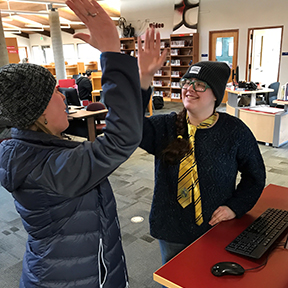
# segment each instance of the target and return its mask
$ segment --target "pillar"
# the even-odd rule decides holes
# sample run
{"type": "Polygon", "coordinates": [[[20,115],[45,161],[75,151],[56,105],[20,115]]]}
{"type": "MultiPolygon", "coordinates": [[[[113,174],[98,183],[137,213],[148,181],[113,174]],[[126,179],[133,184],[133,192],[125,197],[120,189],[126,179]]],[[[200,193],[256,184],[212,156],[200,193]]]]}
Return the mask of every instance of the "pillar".
{"type": "Polygon", "coordinates": [[[2,21],[1,12],[0,15],[0,67],[5,66],[3,65],[9,64],[8,50],[7,49],[5,38],[3,26],[2,21]]]}
{"type": "Polygon", "coordinates": [[[66,73],[64,57],[62,40],[60,24],[59,15],[58,11],[54,8],[52,8],[49,12],[50,32],[51,36],[53,53],[54,57],[56,75],[57,81],[60,79],[66,79],[66,73]]]}

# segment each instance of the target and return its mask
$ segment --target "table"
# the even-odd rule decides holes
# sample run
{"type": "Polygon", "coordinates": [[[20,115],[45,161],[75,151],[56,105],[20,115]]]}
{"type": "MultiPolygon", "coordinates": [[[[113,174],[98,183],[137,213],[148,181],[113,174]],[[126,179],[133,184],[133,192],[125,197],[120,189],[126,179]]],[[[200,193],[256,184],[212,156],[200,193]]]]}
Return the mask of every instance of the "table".
{"type": "Polygon", "coordinates": [[[272,102],[278,105],[283,105],[284,107],[284,111],[287,112],[288,110],[288,101],[286,100],[277,100],[279,99],[275,100],[272,102]]]}
{"type": "MultiPolygon", "coordinates": [[[[288,124],[288,112],[283,109],[261,105],[255,106],[257,105],[252,106],[253,102],[251,98],[250,106],[244,107],[238,107],[238,95],[249,94],[254,93],[255,95],[250,97],[254,97],[256,102],[256,93],[266,93],[274,90],[269,88],[265,88],[261,90],[251,91],[233,91],[229,89],[225,89],[228,93],[228,101],[226,104],[226,112],[242,120],[250,129],[254,135],[257,141],[272,144],[273,147],[278,147],[288,142],[288,131],[286,128],[288,124]]],[[[284,104],[282,100],[281,102],[282,106],[284,104]]]]}
{"type": "Polygon", "coordinates": [[[251,91],[243,91],[227,89],[226,90],[228,93],[228,104],[233,107],[238,107],[238,99],[239,95],[240,97],[244,95],[251,95],[250,107],[251,106],[255,106],[256,104],[256,95],[261,93],[262,94],[272,92],[274,91],[274,89],[268,88],[263,88],[263,89],[251,91]]]}
{"type": "Polygon", "coordinates": [[[230,261],[238,263],[246,269],[255,267],[263,263],[266,257],[265,254],[260,259],[255,260],[228,252],[224,249],[231,241],[247,227],[261,214],[268,208],[271,207],[288,210],[288,188],[270,184],[264,190],[260,198],[252,210],[245,215],[240,219],[235,219],[218,224],[159,269],[153,275],[154,280],[168,287],[175,288],[179,288],[183,287],[188,288],[192,287],[203,288],[248,288],[252,287],[271,288],[288,288],[288,275],[287,271],[288,263],[288,250],[283,248],[274,249],[270,255],[267,265],[263,269],[247,272],[240,276],[227,276],[217,277],[213,275],[210,270],[212,266],[218,262],[226,261],[230,261]]]}
{"type": "Polygon", "coordinates": [[[77,110],[77,112],[72,114],[69,114],[68,116],[68,120],[71,119],[87,118],[88,136],[88,140],[90,141],[94,141],[96,137],[95,128],[95,116],[99,114],[106,113],[109,111],[107,109],[103,109],[101,110],[95,111],[77,110]]]}

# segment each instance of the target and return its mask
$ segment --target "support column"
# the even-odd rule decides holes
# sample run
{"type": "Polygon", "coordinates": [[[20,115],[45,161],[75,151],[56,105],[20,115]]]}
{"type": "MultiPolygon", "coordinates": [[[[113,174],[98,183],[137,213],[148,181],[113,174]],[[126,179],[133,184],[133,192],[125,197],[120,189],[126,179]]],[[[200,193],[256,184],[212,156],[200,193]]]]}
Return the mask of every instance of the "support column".
{"type": "Polygon", "coordinates": [[[5,66],[3,65],[9,64],[8,50],[7,49],[5,38],[3,26],[2,21],[1,12],[0,15],[0,67],[5,66]]]}
{"type": "Polygon", "coordinates": [[[60,79],[66,79],[66,74],[65,63],[64,59],[63,48],[61,32],[60,24],[59,15],[58,11],[54,8],[53,7],[49,13],[50,31],[52,43],[53,53],[54,57],[56,76],[58,82],[59,80],[60,79]]]}

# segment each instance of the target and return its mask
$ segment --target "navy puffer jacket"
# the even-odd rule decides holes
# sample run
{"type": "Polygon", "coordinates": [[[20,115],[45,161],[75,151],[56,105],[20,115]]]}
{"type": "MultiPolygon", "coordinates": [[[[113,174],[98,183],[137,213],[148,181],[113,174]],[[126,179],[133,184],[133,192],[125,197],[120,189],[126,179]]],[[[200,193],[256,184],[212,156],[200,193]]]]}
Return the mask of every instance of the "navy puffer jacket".
{"type": "Polygon", "coordinates": [[[12,193],[15,200],[15,206],[21,216],[23,224],[28,234],[28,239],[23,262],[23,268],[20,284],[21,288],[47,287],[52,288],[64,287],[91,288],[101,287],[106,288],[121,288],[128,287],[128,280],[124,255],[121,242],[120,229],[117,216],[115,199],[107,178],[117,167],[129,157],[139,144],[142,134],[142,126],[143,112],[139,80],[138,69],[135,58],[117,53],[107,52],[102,54],[101,63],[103,71],[102,85],[105,96],[105,100],[109,110],[106,120],[106,131],[104,137],[99,137],[93,142],[85,142],[81,143],[64,140],[44,133],[27,130],[12,129],[12,140],[2,142],[0,148],[0,178],[2,186],[12,193]]]}

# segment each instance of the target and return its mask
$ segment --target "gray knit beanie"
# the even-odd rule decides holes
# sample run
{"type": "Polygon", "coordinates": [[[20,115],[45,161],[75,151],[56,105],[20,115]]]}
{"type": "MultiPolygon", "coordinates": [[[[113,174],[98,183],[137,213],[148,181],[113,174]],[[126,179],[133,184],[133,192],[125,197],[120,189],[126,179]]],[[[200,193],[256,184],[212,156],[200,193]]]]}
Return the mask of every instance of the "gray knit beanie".
{"type": "Polygon", "coordinates": [[[228,65],[224,62],[210,61],[203,61],[193,64],[195,65],[190,66],[182,78],[194,78],[205,81],[211,88],[216,98],[215,104],[215,108],[219,106],[222,101],[225,91],[226,85],[230,75],[230,69],[228,65]]]}
{"type": "Polygon", "coordinates": [[[46,108],[54,91],[56,85],[56,81],[52,74],[45,68],[38,65],[27,63],[21,63],[19,64],[10,64],[0,67],[0,120],[4,120],[10,122],[11,126],[21,129],[25,129],[32,125],[42,114],[46,108]]]}

